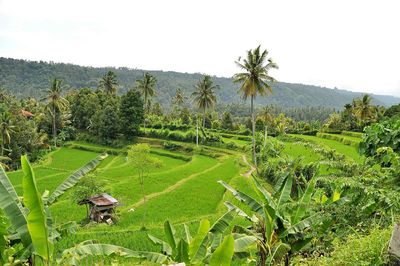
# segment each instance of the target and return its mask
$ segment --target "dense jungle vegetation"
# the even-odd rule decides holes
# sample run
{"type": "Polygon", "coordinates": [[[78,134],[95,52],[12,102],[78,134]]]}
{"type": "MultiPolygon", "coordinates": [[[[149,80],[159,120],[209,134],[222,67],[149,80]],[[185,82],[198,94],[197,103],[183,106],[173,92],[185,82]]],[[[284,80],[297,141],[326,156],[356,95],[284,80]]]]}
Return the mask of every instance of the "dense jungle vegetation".
{"type": "Polygon", "coordinates": [[[301,85],[278,83],[269,72],[279,67],[269,56],[267,51],[257,47],[235,62],[239,71],[230,79],[212,77],[207,75],[105,68],[86,68],[72,65],[5,59],[0,59],[0,81],[4,88],[0,92],[0,265],[154,265],[183,263],[187,265],[385,265],[399,261],[388,249],[392,231],[400,216],[400,102],[385,107],[392,99],[301,85]],[[82,207],[92,196],[109,194],[120,202],[113,213],[100,212],[109,219],[93,221],[91,210],[82,207]],[[323,99],[325,107],[319,107],[323,99]]]}
{"type": "MultiPolygon", "coordinates": [[[[140,79],[144,71],[136,69],[106,67],[102,68],[86,67],[69,64],[28,61],[0,57],[0,86],[8,90],[20,98],[31,96],[40,98],[44,96],[48,83],[55,78],[61,79],[66,86],[65,90],[80,88],[97,88],[99,79],[110,70],[116,74],[119,85],[119,93],[124,93],[132,87],[136,80],[140,79]]],[[[277,82],[271,85],[275,92],[267,97],[258,97],[255,102],[257,106],[272,105],[288,108],[315,107],[322,107],[341,109],[343,105],[363,95],[359,93],[336,89],[331,89],[308,85],[277,82]]],[[[154,98],[165,108],[169,108],[170,104],[169,99],[173,97],[176,89],[181,88],[188,96],[192,93],[195,85],[201,77],[199,73],[195,74],[157,71],[147,71],[157,77],[157,94],[154,98]]],[[[214,77],[212,78],[221,88],[215,92],[219,100],[218,104],[225,105],[234,103],[243,105],[243,101],[237,95],[238,86],[234,84],[232,78],[214,77]]],[[[399,99],[391,96],[371,95],[375,105],[390,106],[398,103],[399,99]]]]}

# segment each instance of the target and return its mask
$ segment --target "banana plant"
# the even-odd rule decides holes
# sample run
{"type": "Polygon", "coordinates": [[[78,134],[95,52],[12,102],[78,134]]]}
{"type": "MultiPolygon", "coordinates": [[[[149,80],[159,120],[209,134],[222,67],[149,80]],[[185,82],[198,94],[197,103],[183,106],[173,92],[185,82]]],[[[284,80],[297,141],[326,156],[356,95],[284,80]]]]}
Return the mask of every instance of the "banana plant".
{"type": "Polygon", "coordinates": [[[224,202],[229,210],[235,210],[240,215],[244,217],[252,223],[251,228],[246,228],[239,226],[235,226],[234,232],[255,237],[257,240],[259,259],[259,265],[270,265],[281,262],[284,258],[288,265],[290,252],[298,251],[306,245],[312,238],[305,238],[303,233],[314,226],[321,221],[318,218],[318,213],[310,214],[309,207],[317,180],[315,176],[310,180],[302,195],[295,202],[291,197],[291,193],[293,182],[293,175],[288,173],[279,191],[272,194],[264,188],[260,182],[253,176],[254,189],[259,198],[256,199],[247,194],[233,188],[223,181],[218,181],[238,200],[247,205],[252,212],[252,216],[230,202],[224,202]]]}
{"type": "Polygon", "coordinates": [[[235,210],[230,210],[222,216],[211,226],[208,220],[201,221],[196,235],[192,236],[187,225],[183,224],[184,230],[184,237],[178,238],[175,233],[176,231],[169,221],[164,222],[164,232],[166,241],[160,239],[149,234],[148,236],[153,243],[161,247],[161,252],[166,255],[170,263],[184,263],[187,265],[230,265],[235,252],[243,252],[256,241],[256,237],[250,237],[246,235],[234,234],[230,233],[224,236],[225,231],[229,228],[235,210]]]}

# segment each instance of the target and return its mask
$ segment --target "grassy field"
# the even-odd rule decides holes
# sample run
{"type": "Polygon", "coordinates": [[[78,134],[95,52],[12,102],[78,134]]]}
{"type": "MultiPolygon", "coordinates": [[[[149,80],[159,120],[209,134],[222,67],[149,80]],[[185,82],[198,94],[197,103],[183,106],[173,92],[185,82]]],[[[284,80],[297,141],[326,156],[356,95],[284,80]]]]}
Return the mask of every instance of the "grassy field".
{"type": "MultiPolygon", "coordinates": [[[[147,232],[161,237],[163,233],[162,225],[165,220],[170,220],[177,228],[179,234],[182,229],[181,224],[186,223],[193,232],[201,219],[207,218],[213,221],[227,209],[222,202],[233,199],[231,193],[225,193],[224,189],[217,181],[222,180],[241,190],[254,196],[251,179],[241,175],[247,171],[249,167],[244,163],[241,152],[216,148],[205,148],[223,156],[216,157],[208,156],[203,153],[185,153],[163,150],[159,144],[152,147],[151,156],[163,162],[161,167],[151,170],[145,180],[145,191],[147,202],[145,206],[139,184],[138,174],[126,159],[122,149],[117,149],[81,142],[73,142],[68,145],[50,153],[44,160],[34,166],[38,186],[41,193],[48,189],[51,193],[62,181],[76,170],[106,150],[112,153],[91,173],[92,177],[104,184],[105,191],[119,200],[121,206],[117,208],[118,214],[118,222],[114,225],[110,226],[103,224],[89,224],[79,228],[77,234],[65,237],[57,244],[57,248],[65,248],[88,239],[97,240],[104,243],[110,243],[137,250],[158,250],[150,242],[147,237],[147,232]],[[141,230],[143,225],[147,227],[145,231],[141,230]],[[144,217],[146,205],[146,216],[144,217]]],[[[74,187],[51,206],[51,212],[56,223],[62,223],[68,221],[82,222],[86,216],[86,210],[84,206],[79,206],[72,198],[74,187]]],[[[331,148],[345,155],[350,160],[363,161],[353,146],[345,145],[337,141],[310,136],[295,136],[312,141],[322,146],[331,148]]],[[[285,142],[283,154],[295,158],[302,157],[305,163],[320,161],[321,157],[310,148],[295,142],[285,142]]],[[[22,193],[21,181],[22,177],[22,171],[15,171],[8,174],[18,193],[22,193]]],[[[233,141],[239,146],[247,146],[250,142],[233,138],[226,138],[226,142],[233,141]]],[[[158,143],[151,139],[139,139],[142,141],[158,143]]],[[[236,224],[245,223],[242,219],[237,218],[236,224]]],[[[246,208],[238,202],[239,207],[246,208]]],[[[270,184],[264,184],[271,189],[270,184]]],[[[325,171],[322,165],[321,170],[325,171]]]]}

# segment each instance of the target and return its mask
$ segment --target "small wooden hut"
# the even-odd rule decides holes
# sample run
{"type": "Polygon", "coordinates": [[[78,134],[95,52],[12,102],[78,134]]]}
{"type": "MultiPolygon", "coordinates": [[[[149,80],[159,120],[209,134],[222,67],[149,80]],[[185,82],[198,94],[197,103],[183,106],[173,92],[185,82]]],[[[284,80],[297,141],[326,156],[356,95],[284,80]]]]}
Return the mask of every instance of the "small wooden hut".
{"type": "Polygon", "coordinates": [[[82,200],[77,204],[81,205],[85,204],[87,209],[87,217],[90,221],[94,221],[99,223],[104,222],[108,224],[112,224],[115,218],[114,216],[115,212],[115,208],[119,205],[118,201],[107,193],[102,194],[98,195],[82,200]]]}

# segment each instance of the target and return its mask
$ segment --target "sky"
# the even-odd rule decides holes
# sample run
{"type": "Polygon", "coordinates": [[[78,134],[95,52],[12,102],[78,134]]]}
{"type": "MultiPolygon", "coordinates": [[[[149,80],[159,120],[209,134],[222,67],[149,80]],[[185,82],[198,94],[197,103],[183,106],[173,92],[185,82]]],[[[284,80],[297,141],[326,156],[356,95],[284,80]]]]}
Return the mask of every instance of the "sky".
{"type": "Polygon", "coordinates": [[[148,0],[144,1],[66,0],[0,0],[0,57],[60,62],[89,66],[108,66],[207,74],[228,77],[239,71],[234,62],[240,56],[245,56],[246,51],[259,45],[269,51],[269,56],[279,65],[279,69],[271,71],[271,75],[283,82],[310,84],[362,92],[400,96],[400,15],[400,1],[383,0],[379,1],[359,0],[293,0],[231,1],[219,0],[148,0]]]}

